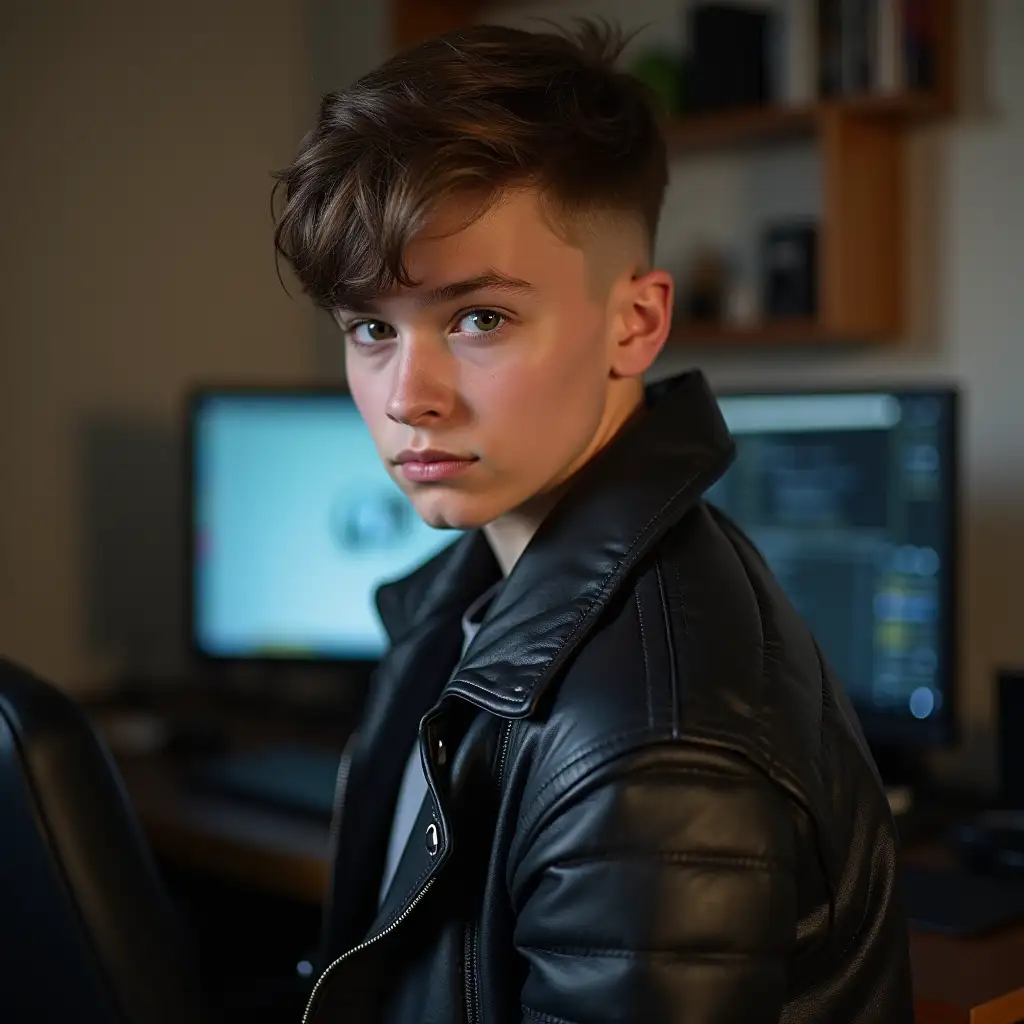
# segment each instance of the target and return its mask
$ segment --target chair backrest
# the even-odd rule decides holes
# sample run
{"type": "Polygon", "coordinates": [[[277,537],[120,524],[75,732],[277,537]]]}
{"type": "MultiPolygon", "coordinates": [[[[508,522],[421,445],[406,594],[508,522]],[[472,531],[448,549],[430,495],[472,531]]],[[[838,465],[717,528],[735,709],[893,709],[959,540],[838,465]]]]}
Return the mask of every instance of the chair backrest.
{"type": "Polygon", "coordinates": [[[9,1024],[73,1021],[77,1024],[191,1024],[210,1021],[192,959],[172,906],[111,757],[79,707],[62,692],[15,665],[0,658],[0,1019],[9,1024]]]}

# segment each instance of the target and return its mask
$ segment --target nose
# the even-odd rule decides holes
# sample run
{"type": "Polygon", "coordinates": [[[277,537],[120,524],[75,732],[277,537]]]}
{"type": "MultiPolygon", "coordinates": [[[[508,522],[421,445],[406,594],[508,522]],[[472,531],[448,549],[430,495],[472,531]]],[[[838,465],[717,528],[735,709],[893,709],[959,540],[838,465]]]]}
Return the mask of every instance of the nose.
{"type": "Polygon", "coordinates": [[[446,418],[451,413],[454,401],[454,390],[451,377],[450,359],[443,347],[432,343],[431,339],[413,339],[408,340],[402,347],[398,358],[393,365],[393,377],[386,407],[387,417],[397,423],[414,426],[446,418]]]}

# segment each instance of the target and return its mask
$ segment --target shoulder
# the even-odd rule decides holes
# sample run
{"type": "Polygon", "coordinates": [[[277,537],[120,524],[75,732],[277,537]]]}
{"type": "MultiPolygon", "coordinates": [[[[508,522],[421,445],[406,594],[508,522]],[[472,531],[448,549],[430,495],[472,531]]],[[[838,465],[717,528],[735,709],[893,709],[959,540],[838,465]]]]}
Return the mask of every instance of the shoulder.
{"type": "Polygon", "coordinates": [[[713,510],[702,503],[665,536],[610,605],[601,623],[578,649],[532,718],[517,724],[514,747],[532,780],[524,789],[551,796],[588,773],[599,773],[604,765],[655,752],[677,763],[679,752],[722,751],[759,774],[805,802],[820,741],[822,669],[814,641],[749,542],[713,510]]]}

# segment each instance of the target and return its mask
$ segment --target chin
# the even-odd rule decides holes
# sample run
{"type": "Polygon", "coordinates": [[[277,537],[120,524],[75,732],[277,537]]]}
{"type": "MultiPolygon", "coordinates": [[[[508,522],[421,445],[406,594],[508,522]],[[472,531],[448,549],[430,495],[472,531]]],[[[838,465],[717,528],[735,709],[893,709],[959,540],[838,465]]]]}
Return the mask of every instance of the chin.
{"type": "Polygon", "coordinates": [[[491,501],[474,496],[437,490],[411,495],[413,505],[422,520],[429,526],[437,529],[470,530],[484,526],[500,516],[504,510],[491,501]]]}

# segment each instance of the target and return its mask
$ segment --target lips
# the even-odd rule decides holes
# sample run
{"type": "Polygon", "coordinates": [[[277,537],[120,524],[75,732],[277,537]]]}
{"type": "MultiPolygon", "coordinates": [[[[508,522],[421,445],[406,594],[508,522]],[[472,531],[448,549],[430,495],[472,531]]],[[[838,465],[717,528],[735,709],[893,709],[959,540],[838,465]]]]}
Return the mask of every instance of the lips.
{"type": "Polygon", "coordinates": [[[406,449],[399,453],[394,460],[399,465],[408,464],[413,462],[428,463],[455,461],[469,461],[468,457],[437,449],[406,449]]]}
{"type": "Polygon", "coordinates": [[[468,471],[477,461],[476,457],[460,455],[437,449],[408,449],[399,453],[394,460],[401,474],[410,482],[421,483],[436,483],[451,479],[468,471]]]}

